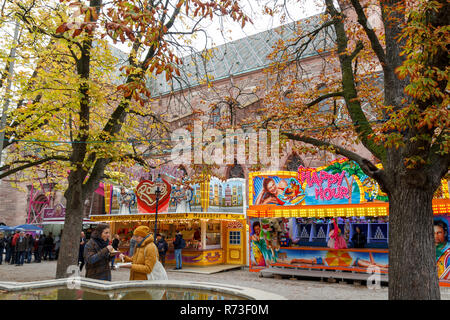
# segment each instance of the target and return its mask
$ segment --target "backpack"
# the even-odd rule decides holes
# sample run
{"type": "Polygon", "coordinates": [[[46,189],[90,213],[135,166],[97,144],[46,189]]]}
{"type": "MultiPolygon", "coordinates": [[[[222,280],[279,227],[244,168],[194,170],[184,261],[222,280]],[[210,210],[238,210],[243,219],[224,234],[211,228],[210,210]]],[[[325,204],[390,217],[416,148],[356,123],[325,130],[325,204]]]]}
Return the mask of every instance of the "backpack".
{"type": "Polygon", "coordinates": [[[163,241],[159,241],[157,244],[158,251],[160,252],[164,252],[165,250],[165,246],[163,241]]]}
{"type": "Polygon", "coordinates": [[[186,247],[186,243],[184,239],[182,237],[180,240],[180,248],[182,249],[186,247]]]}

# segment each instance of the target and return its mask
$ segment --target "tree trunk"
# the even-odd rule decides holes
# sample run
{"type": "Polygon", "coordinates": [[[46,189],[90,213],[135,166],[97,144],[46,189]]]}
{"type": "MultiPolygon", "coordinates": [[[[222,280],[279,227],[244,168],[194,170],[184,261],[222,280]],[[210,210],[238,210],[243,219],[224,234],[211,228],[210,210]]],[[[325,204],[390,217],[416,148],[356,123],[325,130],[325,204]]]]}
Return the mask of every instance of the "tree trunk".
{"type": "Polygon", "coordinates": [[[433,215],[432,204],[433,190],[414,188],[398,179],[394,189],[389,198],[389,300],[421,300],[440,299],[440,291],[437,273],[433,227],[433,215]]]}
{"type": "Polygon", "coordinates": [[[79,244],[80,236],[82,229],[84,202],[82,188],[82,180],[77,173],[69,175],[69,185],[65,195],[67,202],[63,233],[61,239],[60,250],[57,265],[56,278],[66,278],[72,275],[66,272],[69,266],[78,265],[79,244]]]}

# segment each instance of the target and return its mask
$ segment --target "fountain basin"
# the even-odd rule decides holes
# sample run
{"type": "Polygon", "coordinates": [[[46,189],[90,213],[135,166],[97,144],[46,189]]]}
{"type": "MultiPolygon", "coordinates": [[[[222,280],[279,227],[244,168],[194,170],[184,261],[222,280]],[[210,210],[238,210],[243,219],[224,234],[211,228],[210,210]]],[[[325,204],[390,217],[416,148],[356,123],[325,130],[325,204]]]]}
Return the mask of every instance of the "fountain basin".
{"type": "Polygon", "coordinates": [[[282,296],[256,289],[218,283],[168,280],[156,281],[119,281],[113,282],[84,278],[66,278],[31,282],[0,282],[0,300],[122,300],[287,300],[282,296]]]}

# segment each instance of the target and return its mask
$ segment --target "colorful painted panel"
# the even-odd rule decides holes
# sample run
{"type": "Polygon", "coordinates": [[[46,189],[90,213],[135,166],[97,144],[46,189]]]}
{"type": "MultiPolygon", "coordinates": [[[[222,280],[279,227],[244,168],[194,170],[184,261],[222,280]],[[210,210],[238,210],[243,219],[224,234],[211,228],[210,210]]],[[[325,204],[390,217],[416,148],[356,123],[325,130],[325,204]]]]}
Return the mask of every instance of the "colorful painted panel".
{"type": "Polygon", "coordinates": [[[277,205],[281,206],[304,205],[358,204],[368,202],[387,202],[387,197],[381,191],[375,181],[368,177],[354,161],[342,160],[333,162],[327,166],[313,169],[303,167],[299,167],[298,173],[294,176],[291,172],[290,177],[283,177],[283,175],[275,176],[270,175],[266,176],[255,175],[252,180],[253,186],[253,205],[277,205]]]}
{"type": "Polygon", "coordinates": [[[138,212],[136,195],[134,191],[130,189],[127,189],[123,187],[112,187],[111,207],[110,205],[111,214],[134,214],[138,212]]]}
{"type": "MultiPolygon", "coordinates": [[[[211,265],[220,264],[224,262],[223,251],[222,249],[215,249],[217,250],[193,251],[183,250],[182,255],[182,263],[188,265],[211,265]]],[[[168,252],[166,256],[166,263],[175,264],[175,259],[174,252],[168,252]]]]}
{"type": "MultiPolygon", "coordinates": [[[[341,159],[331,162],[329,165],[317,168],[306,168],[302,166],[298,167],[298,172],[291,172],[285,171],[261,173],[250,173],[250,180],[249,188],[250,196],[250,204],[254,206],[265,205],[287,206],[308,205],[343,205],[347,204],[382,203],[388,203],[388,196],[382,192],[376,181],[366,175],[356,162],[345,159],[341,159]]],[[[449,181],[443,179],[441,186],[435,194],[434,199],[449,199],[449,181]]]]}
{"type": "Polygon", "coordinates": [[[388,270],[388,252],[377,252],[376,250],[366,249],[359,251],[355,251],[351,249],[343,249],[339,250],[324,248],[320,250],[304,248],[289,248],[271,249],[269,253],[265,252],[269,248],[262,248],[257,244],[252,243],[250,255],[250,269],[255,270],[263,269],[270,266],[274,267],[279,266],[305,267],[308,268],[312,267],[335,268],[344,268],[350,270],[363,271],[360,269],[366,269],[372,266],[379,268],[379,272],[386,273],[388,270]]]}
{"type": "Polygon", "coordinates": [[[434,217],[434,234],[436,249],[436,261],[438,272],[438,276],[440,280],[450,280],[450,241],[449,232],[450,218],[443,216],[434,217]]]}
{"type": "MultiPolygon", "coordinates": [[[[218,178],[213,177],[203,185],[203,189],[200,184],[188,185],[171,185],[170,197],[167,206],[159,207],[158,212],[161,213],[165,212],[174,213],[204,212],[213,213],[223,212],[232,213],[244,213],[245,201],[245,180],[235,178],[224,181],[219,180],[218,178]]],[[[142,207],[138,208],[140,213],[153,213],[154,211],[149,211],[142,207]]]]}

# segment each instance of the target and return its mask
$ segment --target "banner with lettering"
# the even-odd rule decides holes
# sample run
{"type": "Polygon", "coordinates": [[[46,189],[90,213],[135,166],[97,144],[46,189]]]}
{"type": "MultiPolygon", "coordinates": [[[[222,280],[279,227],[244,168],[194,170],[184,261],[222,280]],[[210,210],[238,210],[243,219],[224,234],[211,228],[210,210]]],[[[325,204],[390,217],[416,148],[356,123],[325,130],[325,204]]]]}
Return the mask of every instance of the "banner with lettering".
{"type": "MultiPolygon", "coordinates": [[[[203,192],[200,184],[170,185],[166,180],[162,179],[164,183],[159,199],[158,212],[179,213],[204,212],[213,212],[245,213],[245,179],[234,178],[223,181],[213,176],[210,180],[205,183],[203,192]]],[[[142,180],[136,189],[136,193],[139,213],[151,213],[155,212],[155,185],[152,181],[142,180]]]]}
{"type": "Polygon", "coordinates": [[[365,174],[358,165],[354,161],[340,160],[331,163],[330,165],[318,168],[311,168],[299,167],[298,173],[288,172],[282,172],[278,175],[253,175],[253,205],[273,205],[286,206],[297,205],[358,204],[366,202],[387,202],[387,196],[380,189],[377,183],[365,174]]]}

